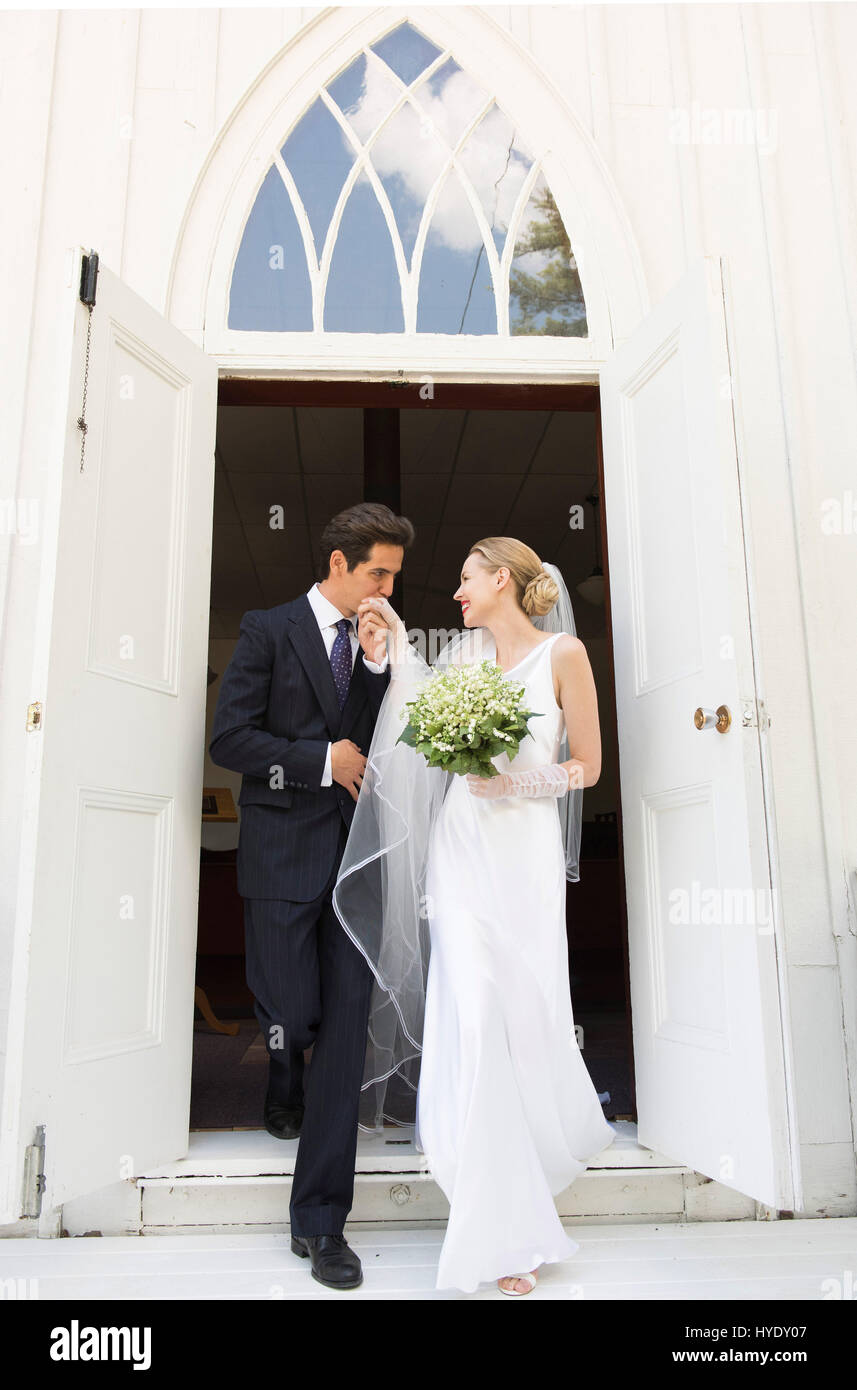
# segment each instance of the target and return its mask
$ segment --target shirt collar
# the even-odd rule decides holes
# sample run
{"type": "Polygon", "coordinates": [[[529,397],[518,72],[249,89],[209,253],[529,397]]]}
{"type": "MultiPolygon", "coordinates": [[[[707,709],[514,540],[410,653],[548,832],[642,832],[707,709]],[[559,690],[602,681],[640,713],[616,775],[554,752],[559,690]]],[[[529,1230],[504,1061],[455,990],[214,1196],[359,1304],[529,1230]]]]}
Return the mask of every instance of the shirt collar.
{"type": "MultiPolygon", "coordinates": [[[[316,581],[307,592],[307,597],[314,612],[320,627],[333,626],[345,616],[320,590],[316,581]]],[[[351,625],[351,629],[356,632],[356,615],[348,620],[351,625]]]]}

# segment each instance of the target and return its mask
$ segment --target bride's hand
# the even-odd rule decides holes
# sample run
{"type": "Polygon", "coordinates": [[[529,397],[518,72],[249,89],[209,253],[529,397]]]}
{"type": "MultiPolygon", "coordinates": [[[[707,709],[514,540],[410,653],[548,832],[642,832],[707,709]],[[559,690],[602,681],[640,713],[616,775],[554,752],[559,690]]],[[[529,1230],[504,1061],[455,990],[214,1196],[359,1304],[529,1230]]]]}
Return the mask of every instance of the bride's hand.
{"type": "Polygon", "coordinates": [[[393,632],[401,620],[384,596],[375,596],[362,599],[358,606],[358,617],[361,622],[365,616],[371,615],[393,632]]]}
{"type": "Polygon", "coordinates": [[[367,610],[359,614],[358,625],[358,638],[364,653],[369,660],[377,664],[383,661],[386,648],[386,636],[388,629],[376,613],[371,610],[367,610]]]}
{"type": "Polygon", "coordinates": [[[506,775],[501,773],[492,779],[466,773],[465,778],[469,792],[473,795],[485,798],[498,798],[506,795],[508,787],[506,775]]]}
{"type": "MultiPolygon", "coordinates": [[[[392,675],[395,679],[397,671],[403,664],[421,660],[409,643],[406,626],[384,596],[372,596],[361,600],[358,606],[358,632],[364,623],[374,628],[385,637],[389,633],[390,639],[387,648],[392,675]]],[[[378,645],[383,657],[384,645],[378,645]]]]}

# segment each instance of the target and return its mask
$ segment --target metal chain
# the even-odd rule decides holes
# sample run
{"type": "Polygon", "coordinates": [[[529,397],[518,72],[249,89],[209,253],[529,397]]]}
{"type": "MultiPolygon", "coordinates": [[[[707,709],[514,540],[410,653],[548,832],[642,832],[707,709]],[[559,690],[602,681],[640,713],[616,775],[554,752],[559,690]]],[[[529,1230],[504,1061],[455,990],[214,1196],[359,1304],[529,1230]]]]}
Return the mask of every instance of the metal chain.
{"type": "Polygon", "coordinates": [[[88,317],[84,377],[82,411],[77,421],[78,427],[81,431],[81,450],[80,471],[83,472],[84,462],[84,453],[86,437],[88,427],[85,417],[87,394],[90,348],[92,313],[94,307],[91,303],[88,307],[89,313],[88,317]]]}

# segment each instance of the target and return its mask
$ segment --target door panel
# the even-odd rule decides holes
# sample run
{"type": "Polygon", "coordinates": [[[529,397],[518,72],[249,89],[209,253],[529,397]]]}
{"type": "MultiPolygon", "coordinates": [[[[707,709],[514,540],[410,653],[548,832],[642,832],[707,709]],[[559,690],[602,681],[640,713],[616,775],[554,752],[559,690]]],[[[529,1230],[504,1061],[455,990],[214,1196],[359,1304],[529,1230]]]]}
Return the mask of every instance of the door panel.
{"type": "Polygon", "coordinates": [[[101,264],[90,327],[84,463],[78,426],[84,382],[88,311],[77,299],[79,268],[73,277],[66,325],[72,336],[61,500],[56,537],[55,578],[43,720],[31,794],[30,846],[35,867],[20,1122],[21,1143],[30,1143],[34,1125],[45,1125],[45,1201],[52,1206],[187,1153],[204,735],[217,369],[215,362],[101,264]]]}
{"type": "Polygon", "coordinates": [[[601,379],[606,521],[608,527],[639,1141],[722,1183],[777,1208],[794,1209],[777,953],[761,774],[761,756],[743,534],[720,263],[709,257],[696,265],[612,356],[601,379]],[[726,731],[694,725],[694,711],[728,706],[732,722],[726,731]]]}

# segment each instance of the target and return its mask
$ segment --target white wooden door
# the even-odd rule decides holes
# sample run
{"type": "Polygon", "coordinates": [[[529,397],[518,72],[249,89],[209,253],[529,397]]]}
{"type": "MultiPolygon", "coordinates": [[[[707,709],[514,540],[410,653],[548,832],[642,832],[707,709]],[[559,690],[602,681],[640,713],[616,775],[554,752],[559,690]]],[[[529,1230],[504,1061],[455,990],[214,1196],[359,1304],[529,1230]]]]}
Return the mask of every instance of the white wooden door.
{"type": "Polygon", "coordinates": [[[51,1207],[187,1153],[206,687],[217,374],[215,362],[101,264],[91,322],[83,465],[79,428],[84,382],[88,312],[78,298],[81,252],[76,249],[66,305],[57,306],[57,331],[69,335],[66,420],[61,499],[56,525],[54,589],[41,731],[29,734],[32,775],[25,852],[35,864],[30,953],[22,1025],[21,1141],[31,1143],[34,1124],[45,1125],[45,1200],[51,1207]]]}
{"type": "Polygon", "coordinates": [[[756,695],[721,268],[717,258],[704,258],[684,277],[612,356],[601,377],[605,494],[615,666],[639,1141],[718,1181],[779,1209],[795,1209],[787,1113],[782,1021],[760,755],[765,715],[756,695]],[[724,706],[732,717],[727,731],[694,725],[694,711],[724,706]]]}

